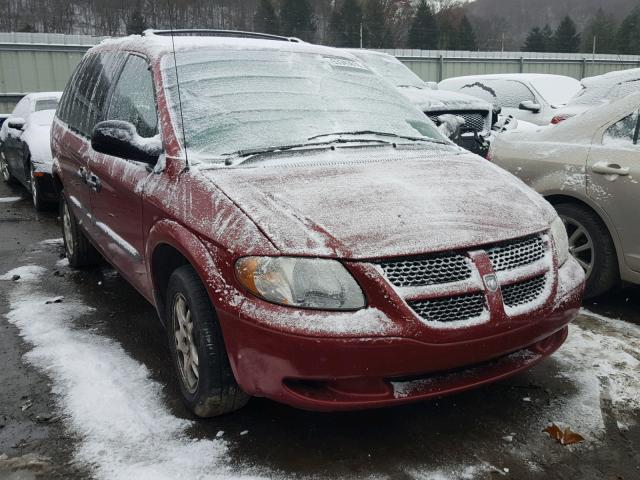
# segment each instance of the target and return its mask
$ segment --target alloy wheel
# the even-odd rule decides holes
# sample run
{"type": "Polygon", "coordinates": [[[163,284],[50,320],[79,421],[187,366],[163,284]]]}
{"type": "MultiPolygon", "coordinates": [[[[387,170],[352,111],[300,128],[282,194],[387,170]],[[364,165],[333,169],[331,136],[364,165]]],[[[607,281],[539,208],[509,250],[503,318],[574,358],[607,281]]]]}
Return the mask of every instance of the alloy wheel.
{"type": "Polygon", "coordinates": [[[569,217],[561,216],[563,222],[567,231],[569,250],[571,254],[581,266],[585,272],[588,279],[593,269],[595,258],[595,246],[592,238],[587,229],[579,222],[569,217]]]}
{"type": "Polygon", "coordinates": [[[72,220],[67,203],[65,201],[63,204],[62,210],[63,231],[66,249],[69,257],[73,257],[74,251],[73,237],[72,230],[72,220]]]}
{"type": "Polygon", "coordinates": [[[176,349],[176,359],[182,382],[186,390],[192,394],[197,390],[199,382],[199,372],[198,368],[199,362],[198,354],[194,334],[194,326],[190,309],[188,304],[184,296],[178,293],[174,298],[173,317],[174,338],[176,349]]]}

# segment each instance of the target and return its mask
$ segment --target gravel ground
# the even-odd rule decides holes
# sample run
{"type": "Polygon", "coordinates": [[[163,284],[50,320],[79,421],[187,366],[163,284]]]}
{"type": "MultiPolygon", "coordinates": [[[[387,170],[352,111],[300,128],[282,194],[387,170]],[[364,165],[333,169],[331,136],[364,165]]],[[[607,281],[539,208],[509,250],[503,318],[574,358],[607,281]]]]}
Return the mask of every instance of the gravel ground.
{"type": "Polygon", "coordinates": [[[26,195],[21,189],[0,184],[0,277],[0,340],[0,466],[0,479],[63,478],[67,479],[224,478],[258,477],[267,478],[516,479],[640,479],[640,287],[622,288],[588,305],[571,328],[569,339],[556,355],[524,374],[474,391],[435,401],[382,410],[334,414],[306,413],[263,399],[254,399],[240,412],[212,420],[195,420],[180,403],[164,337],[152,307],[109,267],[86,271],[71,271],[63,257],[56,212],[35,214],[28,200],[1,200],[26,195]],[[552,421],[585,437],[582,443],[565,446],[553,441],[542,430],[552,421]],[[44,303],[62,295],[61,303],[44,303]],[[20,281],[10,279],[20,273],[20,281]]]}

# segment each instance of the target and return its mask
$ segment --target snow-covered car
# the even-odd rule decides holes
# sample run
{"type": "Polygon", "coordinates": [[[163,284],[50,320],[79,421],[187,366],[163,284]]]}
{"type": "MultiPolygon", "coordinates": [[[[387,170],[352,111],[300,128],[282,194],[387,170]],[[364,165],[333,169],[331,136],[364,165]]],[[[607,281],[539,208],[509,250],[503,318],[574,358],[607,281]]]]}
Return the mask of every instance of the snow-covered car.
{"type": "Polygon", "coordinates": [[[637,210],[640,205],[640,145],[638,141],[640,97],[638,93],[606,105],[594,108],[554,126],[541,127],[537,130],[505,132],[494,139],[489,155],[493,162],[519,177],[553,204],[567,227],[570,251],[587,273],[586,295],[592,297],[606,292],[620,280],[640,284],[640,217],[637,210]]]}
{"type": "Polygon", "coordinates": [[[54,179],[60,190],[62,233],[70,266],[90,266],[102,255],[154,305],[166,328],[171,356],[184,402],[198,416],[212,416],[241,408],[252,394],[311,410],[349,410],[396,405],[463,391],[525,370],[552,353],[566,340],[568,323],[576,316],[582,299],[584,275],[578,263],[569,256],[565,229],[555,211],[542,197],[504,170],[450,142],[429,119],[389,84],[345,51],[268,35],[204,31],[195,39],[192,31],[148,31],[143,35],[107,41],[89,50],[65,90],[53,124],[54,179]]]}
{"type": "Polygon", "coordinates": [[[51,173],[52,159],[50,145],[50,131],[54,114],[62,92],[42,92],[28,94],[20,100],[9,117],[0,128],[0,171],[5,182],[20,182],[30,191],[34,206],[38,210],[58,201],[52,181],[51,173]]]}
{"type": "Polygon", "coordinates": [[[558,109],[551,121],[552,124],[557,124],[568,118],[579,114],[589,109],[602,104],[610,102],[634,93],[640,92],[640,68],[632,69],[611,72],[597,76],[584,78],[581,82],[582,87],[580,91],[569,101],[565,107],[558,109]]]}
{"type": "Polygon", "coordinates": [[[460,135],[455,139],[457,143],[466,149],[484,156],[488,147],[483,140],[490,133],[493,117],[493,108],[492,104],[473,96],[460,93],[438,90],[432,82],[431,86],[425,82],[395,57],[385,53],[359,49],[345,49],[362,61],[367,67],[394,86],[437,125],[441,125],[443,121],[440,117],[444,115],[455,115],[465,120],[460,129],[460,135]]]}
{"type": "Polygon", "coordinates": [[[479,75],[448,78],[439,83],[439,89],[463,93],[477,97],[491,103],[496,107],[501,108],[502,113],[538,125],[547,125],[556,114],[557,110],[565,105],[581,88],[579,80],[566,76],[543,74],[497,74],[493,75],[479,75]]]}

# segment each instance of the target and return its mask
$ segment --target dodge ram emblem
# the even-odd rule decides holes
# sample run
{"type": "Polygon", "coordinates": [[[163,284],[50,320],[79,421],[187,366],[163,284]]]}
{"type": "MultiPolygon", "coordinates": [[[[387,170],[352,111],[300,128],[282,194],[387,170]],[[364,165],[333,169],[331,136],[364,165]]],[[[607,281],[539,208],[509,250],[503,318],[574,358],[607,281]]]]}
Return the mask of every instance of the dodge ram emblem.
{"type": "Polygon", "coordinates": [[[483,276],[483,280],[486,287],[490,292],[494,292],[497,291],[499,285],[498,282],[497,278],[495,274],[488,274],[483,276]]]}

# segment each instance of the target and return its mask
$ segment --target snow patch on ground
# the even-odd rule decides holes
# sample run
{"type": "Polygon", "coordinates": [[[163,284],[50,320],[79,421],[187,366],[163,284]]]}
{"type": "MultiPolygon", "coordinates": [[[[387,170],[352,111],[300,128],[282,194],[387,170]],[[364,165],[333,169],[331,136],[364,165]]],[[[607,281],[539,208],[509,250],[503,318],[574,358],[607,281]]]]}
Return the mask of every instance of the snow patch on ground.
{"type": "Polygon", "coordinates": [[[27,265],[15,268],[0,276],[0,280],[13,280],[14,276],[19,276],[20,278],[16,281],[23,282],[29,282],[37,280],[46,270],[46,269],[40,266],[34,265],[27,265]]]}
{"type": "Polygon", "coordinates": [[[23,199],[23,197],[0,197],[0,203],[11,203],[19,201],[23,199]]]}
{"type": "Polygon", "coordinates": [[[567,341],[554,357],[562,366],[559,376],[566,378],[577,388],[576,392],[564,398],[556,398],[553,403],[554,417],[552,421],[563,422],[591,440],[604,439],[605,430],[613,422],[627,427],[637,422],[637,415],[640,411],[640,361],[637,357],[637,353],[640,349],[640,327],[618,320],[610,319],[583,309],[580,313],[584,316],[576,323],[571,324],[567,341]]]}
{"type": "MultiPolygon", "coordinates": [[[[72,299],[65,299],[62,303],[46,304],[47,294],[34,292],[33,285],[17,285],[9,295],[10,309],[6,319],[19,328],[21,336],[34,347],[25,356],[26,360],[46,373],[53,380],[53,392],[58,396],[68,425],[81,439],[75,460],[93,469],[96,478],[113,480],[138,479],[218,479],[238,478],[243,475],[231,470],[226,461],[227,444],[222,440],[194,440],[187,437],[186,430],[192,422],[172,416],[163,403],[161,386],[149,378],[148,369],[127,355],[120,345],[109,339],[87,331],[75,330],[72,323],[75,318],[90,313],[92,308],[72,299]]],[[[7,277],[17,272],[28,272],[34,280],[46,270],[40,267],[28,266],[13,270],[2,276],[7,277]]]]}

